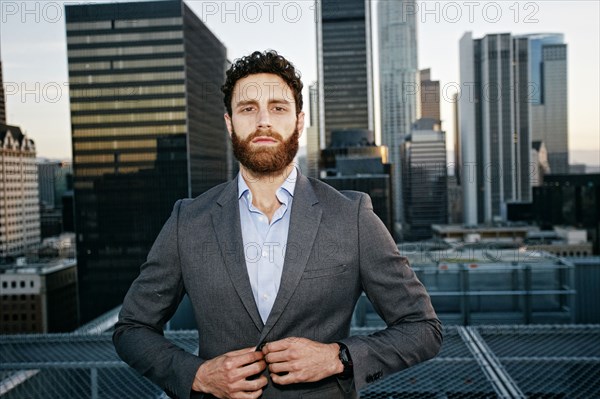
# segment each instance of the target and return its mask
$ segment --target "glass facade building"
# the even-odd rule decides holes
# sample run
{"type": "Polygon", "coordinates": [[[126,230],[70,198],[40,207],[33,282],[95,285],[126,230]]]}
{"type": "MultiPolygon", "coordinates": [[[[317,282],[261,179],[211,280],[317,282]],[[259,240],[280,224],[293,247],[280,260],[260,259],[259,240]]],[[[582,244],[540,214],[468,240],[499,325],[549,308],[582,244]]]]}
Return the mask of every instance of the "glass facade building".
{"type": "Polygon", "coordinates": [[[523,36],[528,40],[529,52],[529,67],[531,91],[531,131],[533,140],[544,141],[548,151],[548,158],[551,172],[555,174],[569,174],[568,143],[568,93],[567,70],[567,46],[564,42],[563,34],[532,34],[523,36]]]}
{"type": "Polygon", "coordinates": [[[461,87],[466,88],[460,99],[461,161],[463,170],[461,181],[463,189],[465,224],[473,225],[506,219],[506,203],[512,201],[531,201],[530,151],[531,147],[530,120],[530,105],[528,99],[528,44],[526,39],[514,38],[509,34],[491,34],[479,39],[473,39],[469,31],[463,37],[460,44],[461,74],[461,87]]]}
{"type": "Polygon", "coordinates": [[[380,218],[391,234],[393,233],[392,181],[393,183],[391,166],[388,162],[388,147],[375,145],[373,132],[368,130],[342,130],[332,132],[331,146],[321,151],[321,164],[324,172],[320,179],[338,190],[350,190],[368,193],[371,199],[375,214],[380,218]]]}
{"type": "Polygon", "coordinates": [[[320,147],[325,149],[330,143],[332,130],[357,129],[366,129],[373,130],[373,110],[370,20],[370,2],[363,0],[325,0],[315,3],[320,9],[320,18],[317,23],[319,88],[320,113],[319,129],[322,135],[320,147]]]}
{"type": "Polygon", "coordinates": [[[6,104],[4,88],[2,72],[2,63],[0,59],[0,124],[6,124],[6,104]]]}
{"type": "Polygon", "coordinates": [[[403,179],[401,152],[400,147],[405,137],[410,134],[412,125],[417,119],[419,83],[419,78],[417,49],[416,2],[408,0],[380,1],[378,5],[379,43],[379,62],[381,125],[381,144],[388,147],[395,180],[393,198],[397,237],[402,238],[402,225],[404,221],[403,191],[404,184],[403,179]]]}
{"type": "Polygon", "coordinates": [[[448,219],[447,174],[445,132],[434,129],[434,119],[420,120],[421,126],[416,123],[411,134],[406,137],[401,147],[404,174],[403,183],[403,190],[405,209],[405,224],[404,239],[411,241],[430,239],[432,235],[431,224],[445,224],[448,219]],[[429,126],[423,126],[425,121],[431,122],[429,126]]]}
{"type": "Polygon", "coordinates": [[[227,154],[227,135],[223,117],[224,109],[219,87],[223,83],[227,64],[225,47],[182,1],[145,2],[66,6],[68,58],[71,110],[75,209],[81,320],[85,322],[120,304],[161,227],[169,215],[176,199],[195,196],[228,179],[227,154]]]}
{"type": "Polygon", "coordinates": [[[307,129],[306,134],[307,138],[306,149],[307,166],[305,171],[302,172],[309,177],[318,178],[319,176],[319,166],[320,144],[319,119],[319,108],[318,83],[315,82],[309,86],[309,101],[310,125],[307,129]]]}

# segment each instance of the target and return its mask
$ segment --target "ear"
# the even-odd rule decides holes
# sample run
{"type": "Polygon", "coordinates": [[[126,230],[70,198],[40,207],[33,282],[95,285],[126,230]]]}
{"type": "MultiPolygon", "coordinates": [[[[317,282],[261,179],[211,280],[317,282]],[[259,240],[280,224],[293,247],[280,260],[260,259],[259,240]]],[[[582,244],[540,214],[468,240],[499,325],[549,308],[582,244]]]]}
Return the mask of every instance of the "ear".
{"type": "Polygon", "coordinates": [[[224,117],[224,118],[226,125],[230,138],[231,138],[233,130],[231,118],[229,114],[225,112],[224,117]]]}
{"type": "Polygon", "coordinates": [[[301,136],[302,134],[304,129],[305,119],[305,114],[303,111],[299,113],[297,117],[297,129],[301,136]]]}

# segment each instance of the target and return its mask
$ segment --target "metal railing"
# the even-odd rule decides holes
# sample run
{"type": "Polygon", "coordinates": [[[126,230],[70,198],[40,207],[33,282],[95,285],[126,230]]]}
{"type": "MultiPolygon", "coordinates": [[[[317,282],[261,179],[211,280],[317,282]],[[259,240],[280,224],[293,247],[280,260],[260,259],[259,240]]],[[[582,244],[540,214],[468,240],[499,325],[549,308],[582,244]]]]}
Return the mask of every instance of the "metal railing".
{"type": "MultiPolygon", "coordinates": [[[[501,326],[445,327],[443,348],[437,358],[389,376],[361,390],[362,399],[416,398],[563,398],[588,399],[600,396],[600,325],[588,326],[567,325],[563,326],[501,326]]],[[[26,335],[0,336],[0,385],[3,398],[138,398],[159,398],[162,394],[160,389],[125,365],[115,353],[109,333],[95,335],[75,334],[26,335]]],[[[198,339],[197,331],[167,332],[166,336],[176,344],[190,352],[196,350],[198,339]]],[[[354,328],[352,334],[361,335],[373,333],[377,328],[354,328]]]]}

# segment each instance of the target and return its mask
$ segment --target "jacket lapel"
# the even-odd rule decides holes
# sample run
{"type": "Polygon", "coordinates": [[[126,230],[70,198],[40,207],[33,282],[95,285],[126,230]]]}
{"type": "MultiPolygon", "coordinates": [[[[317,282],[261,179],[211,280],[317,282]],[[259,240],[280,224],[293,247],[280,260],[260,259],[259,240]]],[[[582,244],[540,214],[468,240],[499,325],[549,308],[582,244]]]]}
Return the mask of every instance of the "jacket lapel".
{"type": "MultiPolygon", "coordinates": [[[[215,230],[221,253],[229,275],[235,289],[243,304],[253,321],[259,331],[263,329],[263,324],[256,305],[252,291],[246,267],[241,229],[239,210],[239,205],[237,199],[237,178],[228,184],[219,197],[217,201],[218,206],[214,208],[211,213],[214,231],[215,230]]],[[[226,317],[235,317],[233,314],[226,317]]]]}
{"type": "Polygon", "coordinates": [[[269,332],[279,319],[292,296],[300,280],[308,261],[317,233],[322,214],[322,209],[318,204],[318,200],[308,178],[298,173],[298,179],[296,186],[292,205],[286,250],[280,286],[275,302],[261,334],[259,344],[261,344],[269,332]]]}

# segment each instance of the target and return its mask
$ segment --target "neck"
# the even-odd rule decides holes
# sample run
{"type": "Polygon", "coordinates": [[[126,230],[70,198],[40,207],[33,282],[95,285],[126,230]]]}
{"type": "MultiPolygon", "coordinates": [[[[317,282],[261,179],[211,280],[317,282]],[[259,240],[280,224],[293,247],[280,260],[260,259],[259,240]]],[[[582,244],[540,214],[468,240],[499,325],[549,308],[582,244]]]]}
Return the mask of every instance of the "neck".
{"type": "Polygon", "coordinates": [[[276,193],[279,188],[292,172],[294,165],[290,164],[280,171],[262,174],[251,171],[240,164],[240,172],[249,188],[252,194],[253,200],[252,199],[253,205],[266,212],[275,207],[275,210],[279,205],[279,201],[277,200],[276,193]]]}

